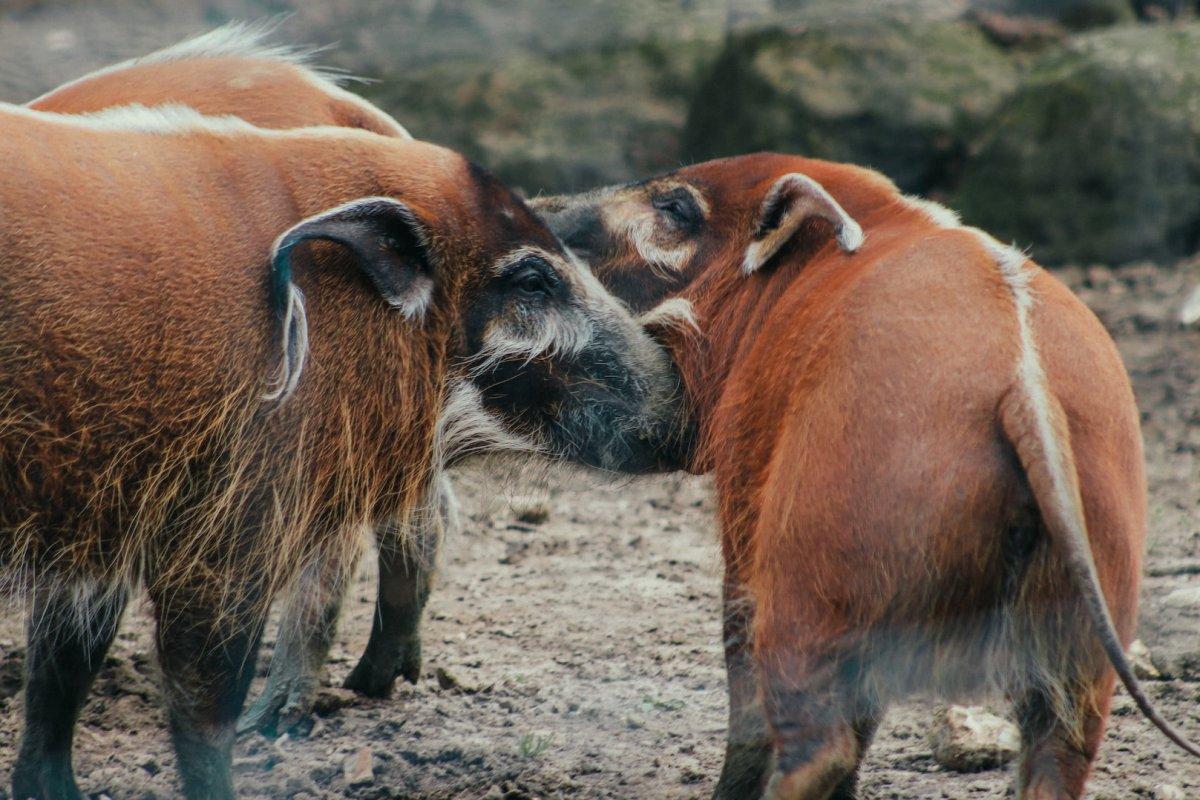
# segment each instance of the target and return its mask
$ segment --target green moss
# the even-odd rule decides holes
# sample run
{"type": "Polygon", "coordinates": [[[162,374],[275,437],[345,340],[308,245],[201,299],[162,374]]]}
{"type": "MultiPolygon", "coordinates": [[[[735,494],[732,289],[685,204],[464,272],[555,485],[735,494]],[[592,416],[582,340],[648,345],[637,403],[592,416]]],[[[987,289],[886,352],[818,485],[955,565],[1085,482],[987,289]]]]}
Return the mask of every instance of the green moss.
{"type": "Polygon", "coordinates": [[[1016,66],[974,28],[964,23],[864,19],[812,26],[797,33],[775,28],[731,37],[693,99],[684,136],[684,151],[689,158],[707,158],[754,150],[778,150],[869,165],[882,170],[909,191],[936,188],[947,161],[954,159],[982,121],[1016,84],[1016,66]]]}
{"type": "Polygon", "coordinates": [[[685,119],[687,99],[713,48],[711,42],[664,42],[652,40],[549,57],[522,56],[497,63],[446,63],[415,72],[392,75],[366,88],[363,94],[396,116],[417,135],[452,146],[493,169],[499,176],[531,193],[583,189],[601,183],[623,182],[675,167],[679,162],[679,136],[685,119]]]}
{"type": "Polygon", "coordinates": [[[1170,258],[1194,252],[1200,245],[1200,26],[1178,27],[1132,26],[1084,36],[1038,62],[1017,92],[998,110],[965,170],[954,200],[967,220],[1023,244],[1035,244],[1034,255],[1048,262],[1077,261],[1123,262],[1143,258],[1170,258]]]}

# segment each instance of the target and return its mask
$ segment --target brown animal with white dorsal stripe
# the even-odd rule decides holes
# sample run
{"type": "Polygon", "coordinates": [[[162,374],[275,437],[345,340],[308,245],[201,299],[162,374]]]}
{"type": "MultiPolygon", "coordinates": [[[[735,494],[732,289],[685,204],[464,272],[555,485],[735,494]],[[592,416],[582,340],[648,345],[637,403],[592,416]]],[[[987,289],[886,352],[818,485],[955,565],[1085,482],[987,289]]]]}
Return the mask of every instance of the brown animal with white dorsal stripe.
{"type": "Polygon", "coordinates": [[[0,175],[0,573],[6,591],[48,597],[29,623],[32,633],[55,624],[57,636],[33,636],[27,657],[26,728],[12,777],[14,797],[80,797],[71,769],[70,744],[76,715],[111,640],[130,588],[144,584],[154,606],[159,654],[184,792],[191,798],[232,798],[228,756],[268,602],[312,563],[348,566],[362,525],[401,518],[420,503],[431,471],[462,447],[539,451],[610,469],[639,471],[674,465],[663,449],[678,421],[677,381],[665,355],[511,192],[485,172],[444,148],[339,128],[267,132],[232,118],[211,119],[183,107],[124,108],[91,116],[54,115],[0,105],[0,153],[13,168],[0,175]]]}
{"type": "Polygon", "coordinates": [[[913,691],[934,690],[953,697],[991,686],[1013,697],[1024,738],[1017,785],[1024,799],[1079,798],[1104,732],[1115,671],[1146,715],[1180,745],[1198,752],[1153,712],[1122,653],[1133,633],[1146,524],[1145,481],[1137,411],[1127,377],[1111,340],[1091,312],[1050,274],[937,205],[901,195],[887,179],[866,169],[782,155],[761,154],[704,163],[633,185],[540,200],[534,207],[615,293],[643,311],[673,296],[691,301],[700,333],[667,328],[700,428],[693,470],[715,474],[725,562],[726,654],[731,696],[729,743],[717,798],[758,797],[767,785],[772,753],[777,766],[767,792],[775,798],[852,798],[860,762],[887,704],[913,691]]]}
{"type": "MultiPolygon", "coordinates": [[[[235,23],[137,59],[101,69],[47,93],[27,105],[33,109],[62,113],[87,113],[127,105],[184,104],[206,115],[233,115],[259,127],[284,129],[325,125],[356,128],[405,139],[412,138],[393,118],[338,85],[336,77],[311,66],[307,53],[268,42],[272,26],[235,23]]],[[[387,696],[398,675],[415,684],[421,669],[420,617],[431,588],[438,545],[456,518],[456,504],[447,478],[440,474],[432,476],[423,508],[411,513],[408,521],[392,521],[377,528],[379,589],[368,646],[343,685],[369,696],[387,696]]],[[[324,584],[342,578],[341,569],[329,574],[303,575],[285,610],[266,688],[240,721],[239,728],[281,733],[311,723],[310,715],[331,644],[345,586],[324,584]]]]}

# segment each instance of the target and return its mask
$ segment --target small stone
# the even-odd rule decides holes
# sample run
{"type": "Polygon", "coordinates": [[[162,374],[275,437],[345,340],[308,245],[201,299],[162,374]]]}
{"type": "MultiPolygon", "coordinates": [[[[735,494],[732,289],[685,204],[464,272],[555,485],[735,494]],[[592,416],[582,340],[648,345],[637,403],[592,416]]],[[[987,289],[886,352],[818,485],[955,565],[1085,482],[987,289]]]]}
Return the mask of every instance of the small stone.
{"type": "Polygon", "coordinates": [[[1189,296],[1180,309],[1178,317],[1181,324],[1185,326],[1190,326],[1200,321],[1200,286],[1197,286],[1189,296]]]}
{"type": "Polygon", "coordinates": [[[457,677],[444,668],[438,666],[435,670],[435,678],[440,688],[446,691],[462,691],[462,686],[457,677]]]}
{"type": "Polygon", "coordinates": [[[1150,651],[1141,640],[1134,640],[1129,647],[1128,656],[1136,677],[1142,680],[1160,680],[1163,676],[1153,663],[1150,651]]]}
{"type": "Polygon", "coordinates": [[[550,508],[547,502],[542,498],[534,496],[518,496],[511,499],[511,506],[517,521],[532,525],[540,525],[548,521],[550,514],[550,508]]]}
{"type": "Polygon", "coordinates": [[[374,781],[373,754],[369,747],[362,747],[346,758],[343,764],[343,774],[347,785],[352,786],[370,783],[374,781]]]}
{"type": "Polygon", "coordinates": [[[438,666],[433,674],[441,690],[457,694],[463,694],[470,695],[488,691],[492,685],[482,686],[465,683],[455,675],[444,668],[438,666]]]}
{"type": "Polygon", "coordinates": [[[313,712],[321,716],[329,716],[356,702],[356,694],[351,690],[338,687],[323,687],[318,692],[313,705],[313,712]]]}
{"type": "Polygon", "coordinates": [[[1154,787],[1152,797],[1156,800],[1186,800],[1186,796],[1183,789],[1173,784],[1159,784],[1154,787]]]}
{"type": "Polygon", "coordinates": [[[960,772],[973,772],[996,768],[1009,762],[1017,755],[1020,745],[1019,731],[1013,723],[977,707],[948,706],[935,710],[934,725],[930,738],[935,761],[946,768],[960,772]]]}
{"type": "Polygon", "coordinates": [[[235,757],[232,762],[232,771],[238,775],[243,775],[270,771],[276,762],[274,758],[267,754],[259,754],[251,756],[235,757]]]}
{"type": "Polygon", "coordinates": [[[1200,586],[1183,588],[1174,590],[1163,597],[1162,602],[1166,607],[1185,609],[1200,609],[1200,586]]]}
{"type": "Polygon", "coordinates": [[[685,759],[681,765],[680,769],[679,780],[681,784],[686,785],[696,784],[705,780],[708,776],[697,761],[690,759],[685,759]]]}

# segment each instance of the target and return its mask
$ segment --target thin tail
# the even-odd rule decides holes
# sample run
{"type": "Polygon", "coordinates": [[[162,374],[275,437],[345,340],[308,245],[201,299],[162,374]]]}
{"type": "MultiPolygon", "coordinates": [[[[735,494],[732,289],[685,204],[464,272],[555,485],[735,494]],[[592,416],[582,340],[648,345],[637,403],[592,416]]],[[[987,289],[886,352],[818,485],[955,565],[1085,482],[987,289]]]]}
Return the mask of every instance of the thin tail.
{"type": "Polygon", "coordinates": [[[1022,465],[1052,543],[1058,549],[1076,589],[1083,600],[1097,637],[1118,676],[1137,706],[1147,719],[1172,741],[1191,754],[1200,757],[1200,747],[1188,740],[1160,715],[1145,694],[1127,659],[1101,587],[1090,544],[1065,413],[1057,399],[1049,391],[1035,352],[1025,354],[1020,381],[1005,397],[1000,406],[1000,422],[1022,465]]]}

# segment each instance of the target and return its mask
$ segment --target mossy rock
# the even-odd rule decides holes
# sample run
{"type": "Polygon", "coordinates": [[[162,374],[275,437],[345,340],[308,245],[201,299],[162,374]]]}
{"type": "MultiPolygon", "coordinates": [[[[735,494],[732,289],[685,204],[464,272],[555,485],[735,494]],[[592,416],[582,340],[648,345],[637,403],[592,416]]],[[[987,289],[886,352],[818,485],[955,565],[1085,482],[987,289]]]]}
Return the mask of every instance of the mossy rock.
{"type": "Polygon", "coordinates": [[[714,47],[711,42],[641,43],[547,57],[520,57],[496,64],[455,62],[438,65],[420,71],[393,75],[363,89],[363,94],[386,109],[419,137],[454,147],[529,193],[577,190],[601,184],[627,181],[679,166],[679,140],[695,78],[714,47]]]}
{"type": "Polygon", "coordinates": [[[683,137],[684,156],[695,160],[760,150],[774,150],[861,164],[882,170],[908,191],[928,191],[944,183],[946,171],[953,171],[968,140],[1016,84],[1016,68],[1003,51],[989,42],[976,28],[963,22],[860,18],[793,29],[770,29],[732,35],[693,99],[683,137]]]}
{"type": "Polygon", "coordinates": [[[1047,262],[1086,261],[1116,263],[1145,258],[1167,259],[1190,254],[1200,248],[1200,25],[1183,26],[1133,26],[1084,35],[1038,61],[1017,92],[998,110],[966,167],[953,201],[967,220],[1023,245],[1034,244],[1034,255],[1047,262]]]}
{"type": "Polygon", "coordinates": [[[1135,19],[1135,13],[1129,0],[983,0],[978,6],[997,8],[1012,13],[1044,17],[1056,20],[1069,29],[1080,31],[1131,22],[1135,19]]]}

